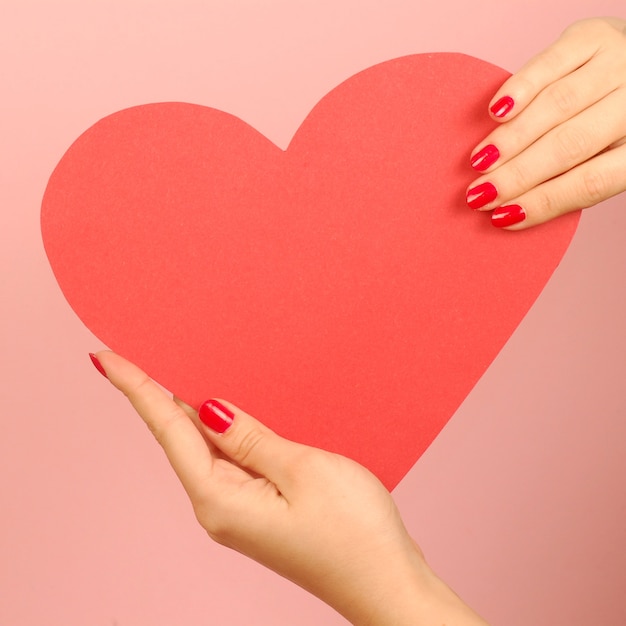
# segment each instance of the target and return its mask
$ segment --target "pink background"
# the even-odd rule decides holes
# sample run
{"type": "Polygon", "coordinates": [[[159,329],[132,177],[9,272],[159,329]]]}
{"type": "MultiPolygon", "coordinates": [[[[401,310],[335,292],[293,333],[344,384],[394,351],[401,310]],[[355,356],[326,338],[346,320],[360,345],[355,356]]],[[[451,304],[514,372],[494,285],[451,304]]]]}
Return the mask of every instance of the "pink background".
{"type": "MultiPolygon", "coordinates": [[[[283,147],[313,104],[340,81],[374,63],[409,53],[452,50],[471,54],[513,70],[555,38],[566,25],[579,17],[623,12],[623,0],[556,0],[550,3],[513,0],[509,2],[442,0],[425,8],[411,1],[150,1],[66,2],[23,2],[0,10],[0,76],[3,99],[0,120],[0,207],[2,242],[1,398],[4,415],[0,449],[0,624],[10,626],[197,626],[209,624],[309,625],[346,623],[317,600],[246,559],[210,543],[196,523],[185,496],[143,424],[89,364],[86,352],[102,347],[66,305],[47,264],[39,234],[39,206],[48,176],[70,142],[100,117],[130,105],[173,99],[206,104],[242,117],[283,147]]],[[[437,440],[393,493],[409,528],[440,575],[494,624],[607,625],[626,623],[624,556],[626,552],[625,440],[626,302],[624,286],[626,214],[624,195],[586,212],[567,256],[531,312],[437,440]]]]}

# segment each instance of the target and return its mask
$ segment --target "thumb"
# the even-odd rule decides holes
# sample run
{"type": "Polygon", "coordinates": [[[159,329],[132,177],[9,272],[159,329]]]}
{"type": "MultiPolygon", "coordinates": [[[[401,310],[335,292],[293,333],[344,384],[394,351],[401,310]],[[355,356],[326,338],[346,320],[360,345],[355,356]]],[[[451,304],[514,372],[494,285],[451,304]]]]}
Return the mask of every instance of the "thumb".
{"type": "Polygon", "coordinates": [[[289,476],[295,458],[306,450],[306,446],[284,439],[250,415],[230,403],[223,400],[210,399],[201,405],[198,412],[199,419],[205,427],[205,433],[213,444],[227,457],[242,467],[267,478],[276,485],[283,483],[289,476]]]}

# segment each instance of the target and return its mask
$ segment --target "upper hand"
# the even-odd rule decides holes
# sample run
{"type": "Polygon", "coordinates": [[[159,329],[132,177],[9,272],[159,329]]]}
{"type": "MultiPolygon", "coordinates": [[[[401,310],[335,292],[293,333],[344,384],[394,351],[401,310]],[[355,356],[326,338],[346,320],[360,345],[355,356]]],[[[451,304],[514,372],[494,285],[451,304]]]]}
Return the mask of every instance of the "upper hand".
{"type": "Polygon", "coordinates": [[[472,151],[471,161],[476,170],[485,173],[468,187],[468,204],[474,209],[493,210],[492,223],[497,226],[518,230],[539,224],[571,211],[588,207],[626,190],[626,21],[615,18],[597,18],[578,22],[569,27],[557,41],[529,62],[500,88],[490,103],[490,112],[493,119],[502,123],[472,151]]]}

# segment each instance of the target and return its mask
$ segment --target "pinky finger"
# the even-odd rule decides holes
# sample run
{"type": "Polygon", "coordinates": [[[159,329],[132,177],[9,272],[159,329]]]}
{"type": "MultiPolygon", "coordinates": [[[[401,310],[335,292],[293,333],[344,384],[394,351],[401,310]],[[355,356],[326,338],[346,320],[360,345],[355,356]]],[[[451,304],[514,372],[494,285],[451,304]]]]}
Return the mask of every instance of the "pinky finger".
{"type": "Polygon", "coordinates": [[[567,213],[593,206],[626,190],[626,143],[601,154],[558,177],[544,183],[509,203],[494,210],[491,215],[492,224],[497,227],[513,230],[521,230],[544,223],[567,213]]]}

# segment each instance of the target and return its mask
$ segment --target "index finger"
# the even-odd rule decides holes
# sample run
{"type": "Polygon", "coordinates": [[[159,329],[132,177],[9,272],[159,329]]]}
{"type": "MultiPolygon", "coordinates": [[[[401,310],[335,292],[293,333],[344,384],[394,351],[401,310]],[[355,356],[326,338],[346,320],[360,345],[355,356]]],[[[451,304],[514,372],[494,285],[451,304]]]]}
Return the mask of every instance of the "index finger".
{"type": "Polygon", "coordinates": [[[96,355],[108,378],[114,386],[124,393],[162,447],[172,467],[192,500],[197,497],[200,486],[205,484],[213,469],[213,458],[205,440],[188,415],[167,393],[136,366],[111,351],[102,351],[96,355]]]}
{"type": "Polygon", "coordinates": [[[601,46],[602,35],[612,27],[606,20],[593,19],[577,22],[568,27],[556,41],[534,57],[504,83],[490,102],[489,108],[494,118],[501,120],[506,117],[507,121],[519,114],[546,87],[580,68],[596,55],[601,46]],[[591,36],[591,30],[596,31],[596,36],[591,36]]]}

